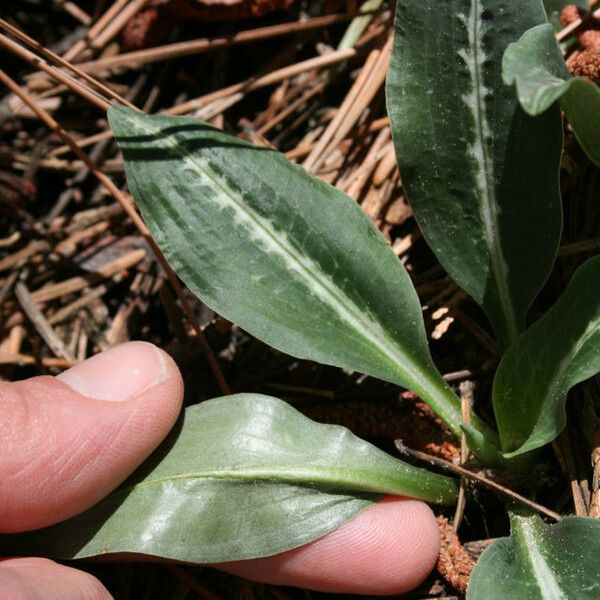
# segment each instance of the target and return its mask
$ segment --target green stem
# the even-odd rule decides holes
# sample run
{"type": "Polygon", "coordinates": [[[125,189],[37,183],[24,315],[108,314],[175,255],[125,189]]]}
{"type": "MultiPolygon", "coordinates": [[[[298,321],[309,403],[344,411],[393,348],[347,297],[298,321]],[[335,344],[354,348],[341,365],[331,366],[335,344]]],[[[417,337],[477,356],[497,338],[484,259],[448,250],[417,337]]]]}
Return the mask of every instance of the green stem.
{"type": "Polygon", "coordinates": [[[460,437],[465,432],[470,449],[482,462],[491,465],[502,465],[505,461],[500,453],[497,434],[482,420],[473,412],[471,412],[470,425],[465,425],[462,418],[461,401],[438,373],[433,373],[424,381],[416,382],[413,389],[428,405],[456,436],[460,437]]]}

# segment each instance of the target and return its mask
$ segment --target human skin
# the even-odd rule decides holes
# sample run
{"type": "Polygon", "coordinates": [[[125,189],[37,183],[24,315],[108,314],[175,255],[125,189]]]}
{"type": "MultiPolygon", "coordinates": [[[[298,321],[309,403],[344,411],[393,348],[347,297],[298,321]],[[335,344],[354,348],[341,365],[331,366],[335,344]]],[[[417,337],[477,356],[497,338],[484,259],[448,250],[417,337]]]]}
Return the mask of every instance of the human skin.
{"type": "MultiPolygon", "coordinates": [[[[96,356],[56,377],[39,377],[12,383],[0,381],[0,533],[11,533],[44,527],[76,515],[96,503],[121,483],[159,444],[174,424],[181,409],[183,390],[181,375],[171,358],[153,345],[142,342],[130,342],[96,356]]],[[[429,507],[421,502],[400,498],[387,498],[366,509],[348,523],[312,543],[272,557],[222,564],[218,568],[253,580],[330,592],[390,595],[412,590],[429,574],[437,559],[439,535],[437,524],[429,507]]],[[[0,561],[0,597],[13,600],[104,599],[112,597],[100,582],[87,573],[40,558],[8,558],[0,561]]]]}

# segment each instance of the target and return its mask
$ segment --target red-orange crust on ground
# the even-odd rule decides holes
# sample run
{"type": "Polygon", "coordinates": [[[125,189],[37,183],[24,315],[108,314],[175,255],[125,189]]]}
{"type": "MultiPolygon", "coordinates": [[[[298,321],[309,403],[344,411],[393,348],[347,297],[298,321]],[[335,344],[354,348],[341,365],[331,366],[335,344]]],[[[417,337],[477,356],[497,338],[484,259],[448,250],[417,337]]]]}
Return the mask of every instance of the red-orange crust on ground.
{"type": "Polygon", "coordinates": [[[589,50],[600,50],[600,30],[591,29],[585,31],[578,36],[578,40],[584,49],[589,50]]]}
{"type": "Polygon", "coordinates": [[[465,594],[470,575],[475,565],[475,561],[468,554],[462,545],[454,529],[446,517],[439,515],[437,519],[440,529],[440,553],[437,565],[437,569],[441,576],[460,592],[465,594]]]}
{"type": "Polygon", "coordinates": [[[560,20],[563,26],[567,26],[580,18],[581,16],[579,9],[576,5],[572,4],[567,4],[562,10],[560,14],[560,20]]]}
{"type": "Polygon", "coordinates": [[[455,464],[460,464],[460,442],[446,427],[428,405],[418,399],[416,395],[411,392],[402,392],[400,396],[400,405],[403,427],[401,437],[404,444],[410,448],[424,452],[438,457],[455,464]]]}
{"type": "MultiPolygon", "coordinates": [[[[585,29],[576,36],[583,50],[579,51],[575,51],[569,58],[567,62],[570,71],[573,76],[583,76],[600,85],[600,30],[592,23],[583,22],[583,26],[585,29]]],[[[565,6],[561,12],[560,17],[561,22],[565,27],[581,18],[582,14],[579,8],[575,4],[570,4],[565,6]]]]}
{"type": "Polygon", "coordinates": [[[568,65],[570,71],[573,76],[582,76],[587,78],[597,84],[600,84],[600,50],[583,50],[570,58],[568,65]]]}

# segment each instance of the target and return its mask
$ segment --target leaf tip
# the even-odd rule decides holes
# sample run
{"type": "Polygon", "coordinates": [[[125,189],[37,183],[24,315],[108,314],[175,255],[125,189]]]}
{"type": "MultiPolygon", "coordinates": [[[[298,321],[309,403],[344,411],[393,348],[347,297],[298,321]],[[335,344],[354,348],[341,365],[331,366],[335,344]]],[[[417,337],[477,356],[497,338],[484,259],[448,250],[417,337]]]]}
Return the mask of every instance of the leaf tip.
{"type": "Polygon", "coordinates": [[[143,114],[120,104],[112,104],[107,111],[107,115],[110,127],[117,137],[131,130],[133,126],[143,114]]]}

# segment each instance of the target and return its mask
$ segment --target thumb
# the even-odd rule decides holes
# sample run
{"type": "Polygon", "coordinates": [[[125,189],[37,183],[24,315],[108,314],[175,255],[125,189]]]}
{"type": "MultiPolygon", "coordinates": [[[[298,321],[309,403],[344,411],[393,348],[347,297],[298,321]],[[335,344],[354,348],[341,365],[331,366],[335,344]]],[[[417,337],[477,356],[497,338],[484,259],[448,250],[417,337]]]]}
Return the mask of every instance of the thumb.
{"type": "Polygon", "coordinates": [[[182,403],[183,385],[178,369],[169,356],[151,344],[132,341],[95,356],[54,378],[45,376],[14,383],[0,382],[0,532],[9,533],[44,527],[73,516],[96,503],[122,482],[159,444],[176,421],[182,403]]]}

